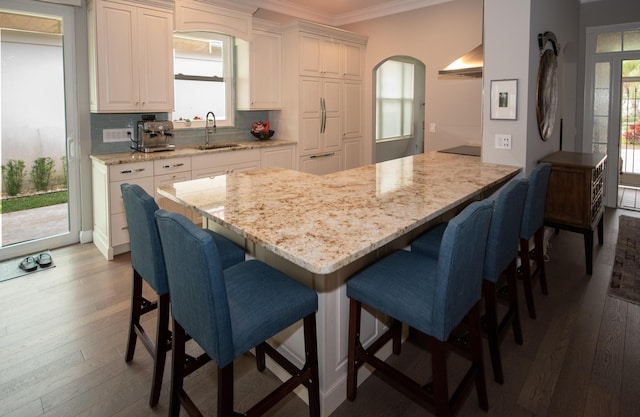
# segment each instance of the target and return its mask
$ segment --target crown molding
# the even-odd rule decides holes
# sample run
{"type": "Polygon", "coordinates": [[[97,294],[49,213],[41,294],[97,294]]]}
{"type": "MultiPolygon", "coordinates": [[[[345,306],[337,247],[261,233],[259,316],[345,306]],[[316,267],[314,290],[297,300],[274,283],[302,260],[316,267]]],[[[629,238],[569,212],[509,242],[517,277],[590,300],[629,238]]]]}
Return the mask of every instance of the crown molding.
{"type": "Polygon", "coordinates": [[[454,0],[393,0],[385,2],[381,4],[337,15],[333,15],[311,8],[299,5],[292,0],[238,0],[239,2],[252,5],[259,8],[301,19],[307,20],[332,26],[340,26],[365,20],[368,20],[431,6],[452,1],[454,0]]]}

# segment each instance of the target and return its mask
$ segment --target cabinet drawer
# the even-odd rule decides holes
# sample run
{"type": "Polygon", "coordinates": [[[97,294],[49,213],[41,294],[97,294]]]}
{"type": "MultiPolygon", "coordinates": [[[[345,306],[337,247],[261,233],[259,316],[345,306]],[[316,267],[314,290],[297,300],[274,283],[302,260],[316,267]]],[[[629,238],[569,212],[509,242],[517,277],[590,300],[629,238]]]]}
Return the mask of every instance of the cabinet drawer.
{"type": "Polygon", "coordinates": [[[171,159],[158,160],[154,161],[153,166],[154,174],[157,178],[157,176],[179,172],[191,171],[191,157],[185,157],[181,158],[171,159]]]}
{"type": "Polygon", "coordinates": [[[250,150],[246,150],[222,152],[212,154],[193,156],[191,162],[193,171],[205,169],[213,169],[217,167],[224,167],[229,165],[245,163],[251,161],[256,161],[259,167],[260,155],[260,150],[256,149],[252,149],[250,150]]]}
{"type": "Polygon", "coordinates": [[[128,243],[130,241],[127,223],[126,216],[124,212],[116,214],[112,214],[111,219],[111,246],[113,247],[124,244],[128,243]]]}
{"type": "Polygon", "coordinates": [[[113,165],[109,167],[109,175],[110,181],[123,181],[146,177],[150,177],[154,175],[153,168],[153,161],[148,161],[146,162],[141,162],[113,165]]]}
{"type": "Polygon", "coordinates": [[[124,213],[124,205],[120,187],[122,183],[138,184],[150,195],[155,195],[154,186],[154,177],[144,177],[146,178],[132,179],[121,181],[114,181],[110,182],[110,210],[111,214],[124,213]]]}

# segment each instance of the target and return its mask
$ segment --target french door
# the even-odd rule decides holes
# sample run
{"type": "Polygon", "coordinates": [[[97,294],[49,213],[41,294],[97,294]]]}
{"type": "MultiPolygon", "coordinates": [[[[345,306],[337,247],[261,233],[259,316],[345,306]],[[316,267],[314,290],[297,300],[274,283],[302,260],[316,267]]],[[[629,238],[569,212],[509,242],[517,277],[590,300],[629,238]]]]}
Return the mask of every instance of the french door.
{"type": "Polygon", "coordinates": [[[586,36],[585,101],[583,133],[590,140],[583,141],[583,151],[588,152],[599,152],[608,154],[607,162],[605,192],[605,206],[618,207],[618,186],[640,187],[640,128],[635,135],[635,125],[638,114],[638,90],[640,86],[640,76],[634,68],[640,69],[640,24],[627,24],[593,28],[588,28],[586,36]]]}
{"type": "Polygon", "coordinates": [[[0,234],[0,261],[78,242],[80,225],[79,217],[77,125],[77,103],[76,96],[74,11],[72,7],[29,0],[3,0],[0,4],[0,92],[0,157],[2,164],[2,202],[0,234]],[[37,203],[49,199],[53,204],[37,203]]]}

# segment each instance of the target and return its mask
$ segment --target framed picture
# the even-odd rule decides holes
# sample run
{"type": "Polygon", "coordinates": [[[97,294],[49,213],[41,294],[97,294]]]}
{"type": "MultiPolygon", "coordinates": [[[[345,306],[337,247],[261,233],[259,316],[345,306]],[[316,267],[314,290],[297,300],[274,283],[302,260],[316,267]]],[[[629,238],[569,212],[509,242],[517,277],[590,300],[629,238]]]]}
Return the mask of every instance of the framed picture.
{"type": "Polygon", "coordinates": [[[517,120],[517,79],[510,80],[491,80],[490,119],[517,120]]]}

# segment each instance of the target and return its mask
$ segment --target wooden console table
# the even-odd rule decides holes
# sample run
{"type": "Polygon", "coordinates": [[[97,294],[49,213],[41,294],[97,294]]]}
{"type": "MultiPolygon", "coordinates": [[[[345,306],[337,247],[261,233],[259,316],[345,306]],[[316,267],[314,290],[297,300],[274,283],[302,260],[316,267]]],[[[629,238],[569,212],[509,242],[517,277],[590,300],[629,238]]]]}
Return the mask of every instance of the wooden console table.
{"type": "Polygon", "coordinates": [[[584,153],[560,151],[542,158],[539,162],[547,162],[552,165],[545,207],[545,224],[558,230],[562,229],[584,234],[585,257],[587,274],[592,275],[593,243],[593,234],[597,224],[599,245],[603,245],[603,217],[604,209],[603,198],[606,155],[599,153],[584,153]]]}

